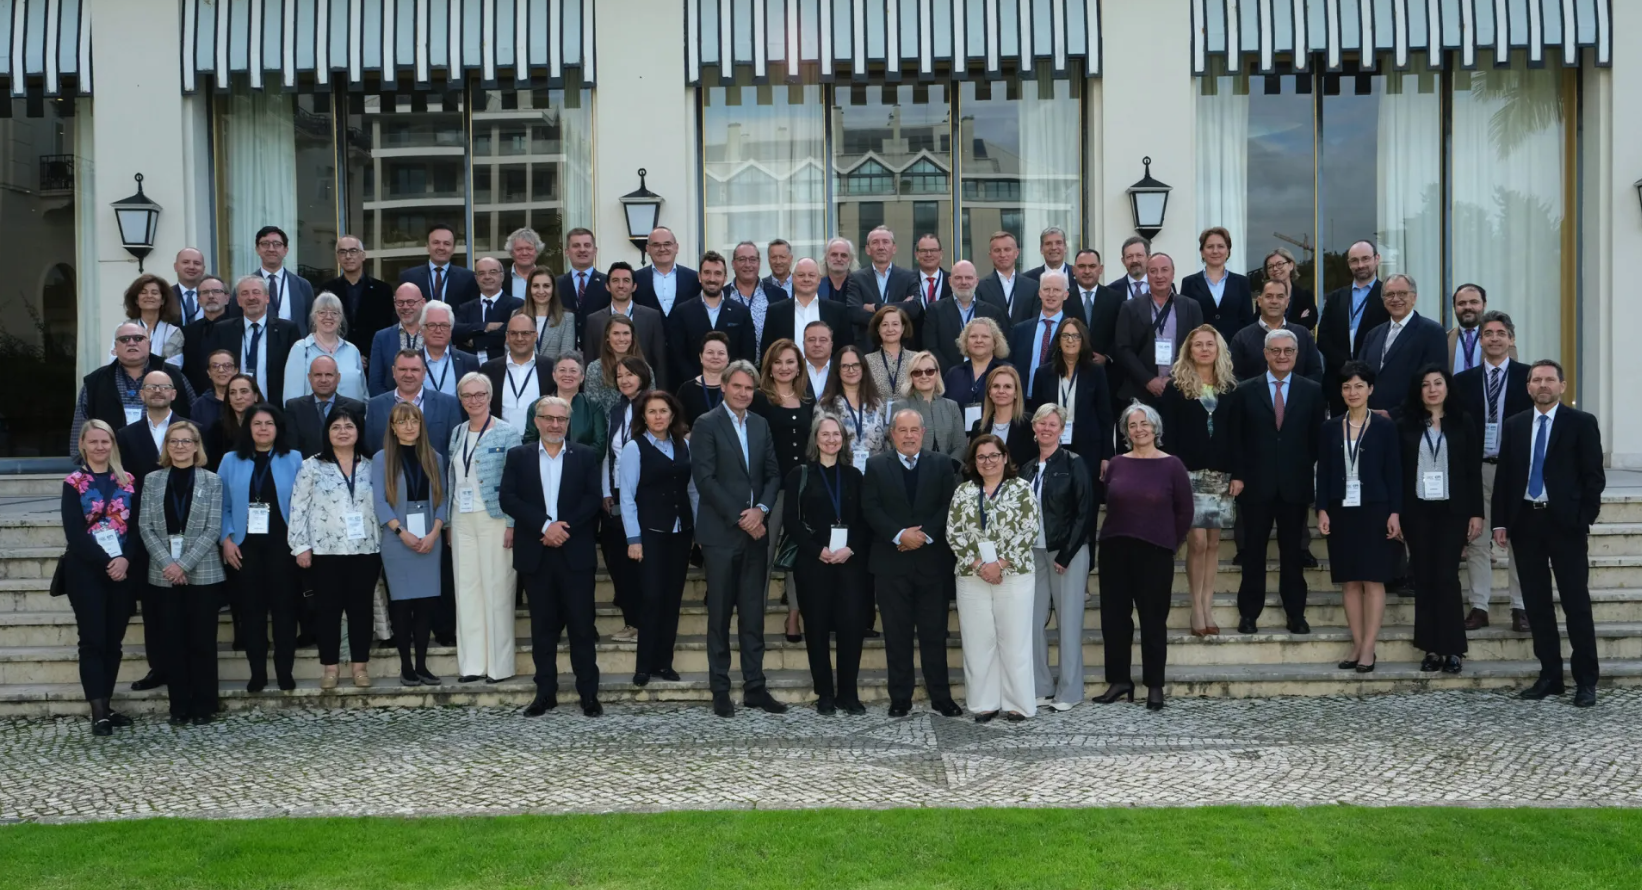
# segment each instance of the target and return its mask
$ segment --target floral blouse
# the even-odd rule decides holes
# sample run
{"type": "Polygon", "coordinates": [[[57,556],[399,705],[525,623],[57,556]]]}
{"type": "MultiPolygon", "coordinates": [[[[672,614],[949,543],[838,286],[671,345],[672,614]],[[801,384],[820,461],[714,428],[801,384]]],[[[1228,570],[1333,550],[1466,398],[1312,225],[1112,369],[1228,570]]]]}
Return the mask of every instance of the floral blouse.
{"type": "Polygon", "coordinates": [[[972,564],[980,558],[979,542],[986,540],[994,543],[999,559],[1008,562],[1004,575],[1024,575],[1033,573],[1033,548],[1041,522],[1039,507],[1028,482],[1018,477],[1004,480],[993,498],[986,500],[987,529],[982,530],[980,514],[981,485],[973,481],[961,483],[954,494],[949,510],[947,532],[950,546],[957,560],[957,574],[961,576],[978,576],[972,564]]]}
{"type": "Polygon", "coordinates": [[[825,406],[825,410],[839,417],[848,431],[851,449],[864,448],[873,456],[886,450],[890,400],[882,400],[877,408],[864,408],[858,413],[850,406],[844,396],[840,395],[825,406]]]}
{"type": "Polygon", "coordinates": [[[375,517],[370,459],[360,457],[354,471],[354,485],[351,493],[341,470],[335,463],[322,461],[316,456],[305,459],[296,476],[291,497],[288,542],[294,555],[309,551],[317,555],[360,555],[380,552],[379,526],[375,517]],[[361,539],[348,536],[346,513],[360,512],[364,534],[361,539]]]}
{"type": "Polygon", "coordinates": [[[64,482],[78,494],[80,508],[85,520],[85,530],[89,535],[106,528],[112,528],[123,545],[130,530],[129,525],[132,508],[137,501],[134,489],[134,478],[128,473],[125,483],[115,485],[106,501],[97,484],[96,476],[82,468],[68,475],[64,482]]]}

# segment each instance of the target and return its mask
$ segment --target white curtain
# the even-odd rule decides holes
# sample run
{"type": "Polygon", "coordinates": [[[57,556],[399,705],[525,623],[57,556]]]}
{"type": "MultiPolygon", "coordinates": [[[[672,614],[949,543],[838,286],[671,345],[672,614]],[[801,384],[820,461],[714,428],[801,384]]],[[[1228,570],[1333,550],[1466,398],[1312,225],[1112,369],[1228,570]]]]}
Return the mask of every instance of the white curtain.
{"type": "Polygon", "coordinates": [[[591,91],[584,89],[577,107],[562,107],[555,112],[560,116],[562,149],[566,160],[560,168],[562,232],[577,227],[593,228],[593,164],[591,91]]]}
{"type": "MultiPolygon", "coordinates": [[[[1018,113],[1022,219],[1021,269],[1031,269],[1043,263],[1039,248],[1039,233],[1053,225],[1065,230],[1069,264],[1080,244],[1080,181],[1082,133],[1077,100],[1072,98],[1068,81],[1054,81],[1054,98],[1040,98],[1037,82],[1024,83],[1019,101],[1011,103],[1018,113]]],[[[994,89],[995,96],[1003,91],[994,89]]]]}
{"type": "MultiPolygon", "coordinates": [[[[1248,239],[1248,198],[1249,97],[1245,83],[1234,85],[1235,77],[1223,76],[1214,79],[1214,89],[1199,96],[1196,106],[1197,183],[1197,230],[1220,225],[1232,232],[1233,246],[1227,262],[1227,269],[1246,270],[1245,250],[1248,239]]],[[[1183,276],[1198,263],[1176,260],[1183,276]]]]}
{"type": "Polygon", "coordinates": [[[1424,74],[1425,89],[1421,90],[1421,72],[1388,73],[1386,91],[1378,98],[1377,231],[1383,263],[1383,274],[1403,273],[1412,276],[1420,288],[1416,311],[1442,324],[1445,298],[1442,276],[1442,121],[1441,94],[1434,77],[1424,74]]]}
{"type": "Polygon", "coordinates": [[[1452,134],[1452,207],[1453,279],[1456,284],[1474,280],[1489,290],[1489,308],[1502,310],[1513,316],[1519,357],[1528,362],[1541,358],[1574,359],[1561,353],[1563,181],[1564,169],[1564,118],[1559,67],[1529,69],[1518,55],[1511,68],[1455,73],[1452,134]]]}
{"type": "Polygon", "coordinates": [[[705,247],[729,255],[740,240],[753,240],[762,247],[771,238],[782,237],[792,243],[795,257],[821,257],[826,223],[824,184],[826,114],[819,85],[807,85],[802,89],[802,103],[788,103],[789,89],[782,87],[764,91],[767,101],[760,104],[758,87],[716,87],[704,90],[705,247]]]}
{"type": "Polygon", "coordinates": [[[287,232],[291,240],[284,267],[294,270],[299,266],[298,245],[296,138],[291,95],[271,92],[255,91],[230,95],[224,117],[225,144],[223,154],[227,170],[223,200],[228,210],[228,242],[231,268],[223,273],[232,277],[253,273],[261,263],[255,251],[255,233],[264,225],[275,225],[287,232]]]}

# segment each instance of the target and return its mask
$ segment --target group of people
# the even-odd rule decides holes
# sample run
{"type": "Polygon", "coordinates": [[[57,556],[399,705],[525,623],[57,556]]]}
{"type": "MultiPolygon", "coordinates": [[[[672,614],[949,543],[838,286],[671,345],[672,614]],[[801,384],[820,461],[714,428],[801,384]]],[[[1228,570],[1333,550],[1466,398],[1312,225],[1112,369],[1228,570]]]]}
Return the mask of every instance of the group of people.
{"type": "Polygon", "coordinates": [[[933,710],[958,717],[945,656],[949,603],[958,604],[967,710],[978,720],[1022,720],[1084,699],[1083,626],[1089,567],[1099,565],[1106,703],[1135,697],[1129,656],[1137,614],[1147,707],[1161,709],[1175,558],[1184,543],[1193,635],[1219,635],[1212,599],[1222,533],[1238,536],[1238,632],[1254,634],[1266,602],[1267,542],[1276,528],[1280,598],[1290,634],[1306,634],[1308,513],[1314,506],[1354,639],[1340,669],[1371,672],[1388,581],[1412,577],[1422,671],[1461,672],[1467,631],[1487,623],[1493,543],[1512,547],[1513,623],[1532,632],[1543,672],[1526,697],[1562,692],[1562,660],[1549,578],[1555,572],[1571,639],[1577,704],[1593,704],[1597,674],[1584,551],[1604,483],[1596,419],[1559,402],[1564,378],[1556,362],[1516,363],[1512,322],[1473,284],[1455,292],[1455,330],[1418,315],[1410,276],[1379,277],[1380,257],[1368,241],[1350,248],[1353,283],[1317,302],[1293,284],[1294,257],[1274,251],[1259,288],[1225,266],[1232,234],[1212,227],[1199,238],[1204,269],[1175,286],[1175,261],[1137,236],[1122,245],[1123,276],[1106,284],[1098,251],[1070,251],[1061,229],[1041,233],[1042,266],[1019,273],[1016,237],[994,233],[987,277],[966,259],[945,267],[938,237],[918,237],[915,270],[895,265],[895,233],[873,229],[859,270],[850,241],[834,238],[818,263],[779,239],[679,265],[674,233],[656,228],[643,269],[618,261],[598,271],[593,233],[571,230],[563,275],[536,262],[545,245],[527,228],[508,237],[509,255],[456,266],[451,228],[430,229],[427,262],[405,269],[395,287],[370,277],[359,238],[337,240],[339,277],[318,289],[283,268],[287,236],[274,226],[257,233],[261,269],[226,286],[191,248],[176,256],[177,284],[146,274],[132,284],[108,364],[85,377],[71,436],[81,467],[64,482],[65,584],[79,622],[82,679],[98,735],[126,722],[110,705],[126,622],[140,600],[150,672],[134,688],[169,686],[173,723],[209,721],[217,708],[217,613],[228,608],[256,692],[267,687],[270,619],[275,683],[292,690],[295,649],[317,643],[324,689],[338,685],[344,616],[353,685],[369,687],[372,638],[392,637],[404,686],[443,684],[426,662],[430,640],[455,647],[461,684],[513,677],[516,596],[528,605],[537,692],[527,716],[558,706],[557,644],[566,635],[580,708],[599,715],[594,588],[600,554],[625,626],[611,638],[636,645],[634,684],[679,680],[673,661],[685,577],[692,561],[705,570],[709,675],[715,714],[732,717],[730,619],[736,612],[743,706],[782,713],[762,670],[769,578],[784,570],[787,639],[806,645],[820,713],[858,713],[861,647],[882,632],[892,717],[911,711],[914,641],[933,710]],[[1457,576],[1462,556],[1470,566],[1470,613],[1457,576]]]}

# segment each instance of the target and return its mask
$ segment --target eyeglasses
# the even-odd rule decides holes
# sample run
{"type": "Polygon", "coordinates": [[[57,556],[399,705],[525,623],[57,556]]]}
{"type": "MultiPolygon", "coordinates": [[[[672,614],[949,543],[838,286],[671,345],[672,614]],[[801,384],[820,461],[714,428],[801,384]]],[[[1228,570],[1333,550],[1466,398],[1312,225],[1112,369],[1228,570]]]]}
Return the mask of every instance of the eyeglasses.
{"type": "Polygon", "coordinates": [[[397,299],[393,301],[396,308],[410,308],[421,305],[423,301],[419,299],[415,299],[399,300],[397,299]]]}
{"type": "Polygon", "coordinates": [[[566,425],[569,421],[568,417],[549,415],[537,415],[537,419],[544,421],[549,425],[566,425]]]}
{"type": "Polygon", "coordinates": [[[167,444],[170,446],[182,445],[191,446],[198,444],[199,439],[191,438],[176,438],[168,440],[167,444]]]}
{"type": "Polygon", "coordinates": [[[140,387],[144,391],[175,391],[175,386],[171,384],[145,384],[140,387]]]}
{"type": "Polygon", "coordinates": [[[273,248],[278,247],[282,248],[286,246],[285,243],[276,239],[264,239],[257,242],[257,248],[273,248]]]}
{"type": "Polygon", "coordinates": [[[1397,290],[1385,289],[1381,292],[1383,297],[1406,298],[1413,296],[1413,292],[1408,290],[1397,290]]]}
{"type": "Polygon", "coordinates": [[[652,249],[657,248],[669,248],[677,246],[675,241],[650,241],[647,246],[652,249]]]}
{"type": "Polygon", "coordinates": [[[223,295],[227,293],[226,288],[201,288],[196,292],[201,295],[223,295]]]}
{"type": "Polygon", "coordinates": [[[1280,357],[1292,357],[1297,355],[1298,349],[1291,347],[1282,348],[1276,347],[1270,347],[1265,350],[1268,354],[1280,357]]]}
{"type": "Polygon", "coordinates": [[[489,398],[489,394],[483,391],[475,391],[473,392],[463,393],[459,394],[460,399],[465,401],[470,400],[489,398]]]}
{"type": "Polygon", "coordinates": [[[237,369],[237,365],[231,362],[213,362],[208,365],[208,370],[213,371],[229,371],[237,369]]]}
{"type": "Polygon", "coordinates": [[[315,317],[326,318],[338,318],[342,315],[339,311],[332,309],[322,309],[315,312],[315,317]]]}
{"type": "Polygon", "coordinates": [[[909,375],[913,377],[932,377],[938,375],[938,370],[933,368],[922,368],[909,371],[909,375]]]}
{"type": "Polygon", "coordinates": [[[360,248],[338,248],[336,252],[338,256],[345,257],[359,256],[364,254],[364,250],[360,248]]]}
{"type": "Polygon", "coordinates": [[[423,324],[423,328],[429,330],[448,330],[453,326],[447,322],[429,322],[423,324]]]}
{"type": "Polygon", "coordinates": [[[145,335],[123,335],[115,338],[117,342],[123,344],[130,344],[144,342],[149,338],[145,335]]]}
{"type": "Polygon", "coordinates": [[[1082,341],[1082,335],[1075,331],[1066,331],[1059,335],[1061,340],[1071,340],[1082,341]]]}
{"type": "Polygon", "coordinates": [[[984,454],[976,454],[975,459],[977,463],[990,463],[1002,460],[1003,454],[995,452],[984,454]]]}
{"type": "Polygon", "coordinates": [[[915,252],[921,254],[937,254],[941,252],[943,248],[937,247],[918,247],[915,252]]]}
{"type": "Polygon", "coordinates": [[[840,371],[859,371],[862,366],[859,362],[851,363],[846,364],[842,363],[838,366],[840,371]]]}

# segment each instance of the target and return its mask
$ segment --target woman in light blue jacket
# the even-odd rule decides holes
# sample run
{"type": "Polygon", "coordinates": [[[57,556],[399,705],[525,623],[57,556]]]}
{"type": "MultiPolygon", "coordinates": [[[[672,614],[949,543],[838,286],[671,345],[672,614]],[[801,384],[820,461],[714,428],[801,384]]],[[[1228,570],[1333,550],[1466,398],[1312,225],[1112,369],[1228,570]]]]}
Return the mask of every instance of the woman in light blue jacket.
{"type": "Polygon", "coordinates": [[[510,561],[514,521],[500,509],[499,492],[507,451],[521,442],[521,432],[489,413],[493,383],[481,372],[470,372],[459,381],[457,392],[469,422],[452,430],[447,452],[449,456],[446,513],[451,519],[451,540],[456,613],[459,683],[470,683],[482,679],[492,684],[513,676],[515,661],[515,572],[510,561]]]}
{"type": "Polygon", "coordinates": [[[322,355],[331,357],[336,363],[339,376],[336,394],[362,401],[369,399],[361,355],[357,347],[346,339],[347,329],[341,302],[337,296],[327,291],[319,294],[313,302],[309,322],[310,334],[292,345],[286,361],[283,393],[286,400],[309,395],[312,391],[307,378],[311,362],[322,355]]]}

